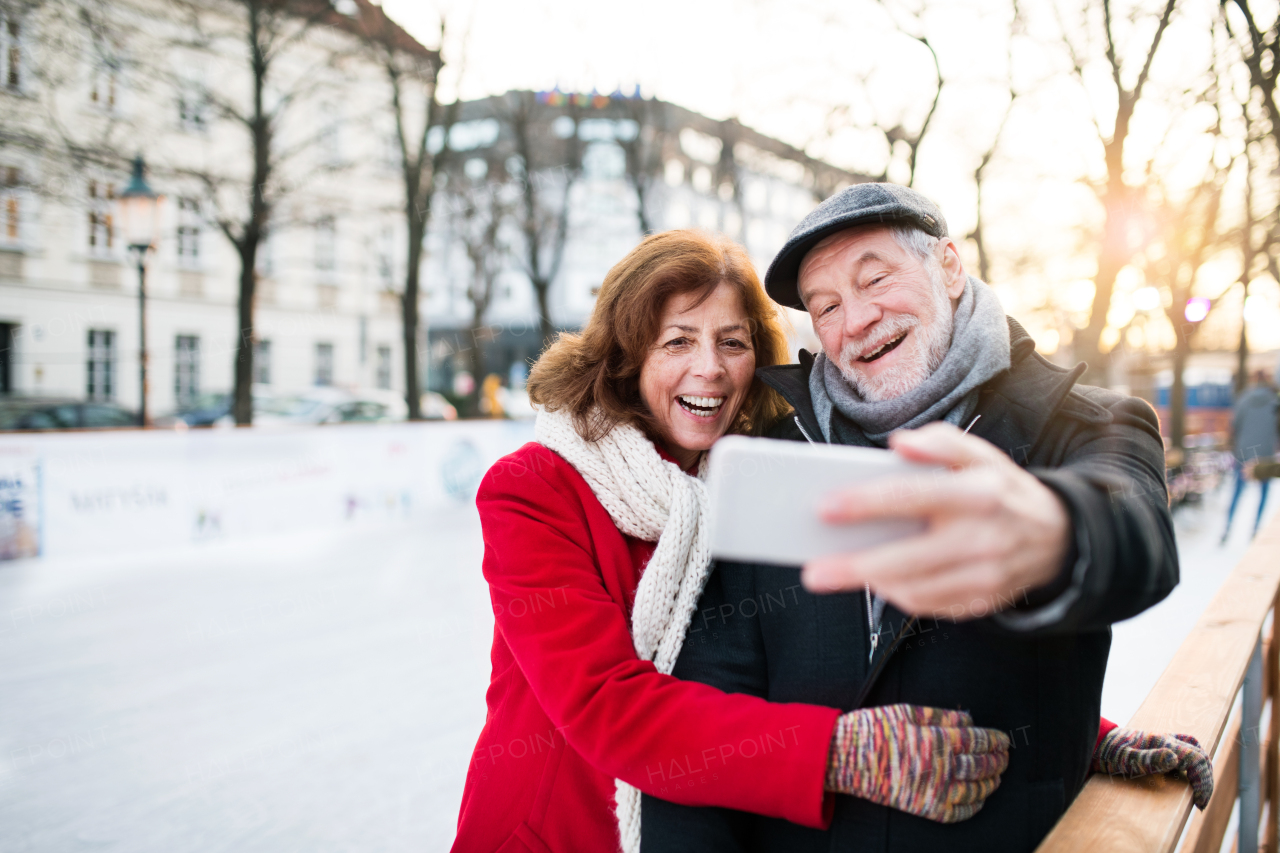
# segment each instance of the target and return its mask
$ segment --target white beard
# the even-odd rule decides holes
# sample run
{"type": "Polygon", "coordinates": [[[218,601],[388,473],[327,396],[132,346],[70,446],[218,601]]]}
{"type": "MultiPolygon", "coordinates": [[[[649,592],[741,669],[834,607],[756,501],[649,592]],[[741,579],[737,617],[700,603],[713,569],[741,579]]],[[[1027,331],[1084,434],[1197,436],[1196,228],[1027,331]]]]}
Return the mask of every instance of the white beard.
{"type": "Polygon", "coordinates": [[[926,327],[918,316],[910,314],[898,314],[883,320],[858,340],[847,343],[842,349],[837,364],[842,374],[864,401],[881,402],[901,396],[920,386],[942,363],[950,347],[954,321],[951,304],[939,272],[931,269],[930,275],[934,300],[934,321],[926,327]],[[892,339],[909,330],[910,337],[898,346],[911,348],[900,354],[897,365],[874,376],[867,376],[858,367],[862,364],[857,359],[871,334],[877,339],[892,339]]]}

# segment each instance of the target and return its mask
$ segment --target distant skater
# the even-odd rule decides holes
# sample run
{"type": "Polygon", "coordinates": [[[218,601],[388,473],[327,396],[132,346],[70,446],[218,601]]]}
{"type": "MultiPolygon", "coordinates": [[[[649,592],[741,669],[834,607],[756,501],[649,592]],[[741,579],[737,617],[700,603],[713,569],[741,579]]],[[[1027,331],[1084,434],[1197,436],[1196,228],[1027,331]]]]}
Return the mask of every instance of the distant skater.
{"type": "MultiPolygon", "coordinates": [[[[1231,428],[1234,460],[1235,484],[1221,543],[1225,544],[1228,539],[1234,515],[1246,482],[1258,462],[1274,459],[1280,442],[1278,419],[1280,415],[1280,398],[1265,371],[1255,371],[1252,384],[1235,404],[1231,428]]],[[[1256,536],[1263,517],[1269,490],[1269,479],[1261,479],[1261,492],[1252,536],[1256,536]]]]}

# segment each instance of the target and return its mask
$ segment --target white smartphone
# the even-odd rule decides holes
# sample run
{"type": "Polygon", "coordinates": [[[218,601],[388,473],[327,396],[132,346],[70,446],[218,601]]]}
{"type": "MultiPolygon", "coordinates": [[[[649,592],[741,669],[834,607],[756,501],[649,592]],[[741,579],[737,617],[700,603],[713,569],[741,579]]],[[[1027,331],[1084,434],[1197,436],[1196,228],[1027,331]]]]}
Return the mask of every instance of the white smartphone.
{"type": "MultiPolygon", "coordinates": [[[[712,447],[709,465],[708,486],[712,518],[711,548],[714,558],[794,566],[816,557],[855,551],[921,532],[925,527],[920,519],[892,519],[849,525],[830,525],[819,519],[818,506],[823,497],[832,492],[892,475],[921,474],[930,479],[940,468],[912,463],[887,450],[726,435],[712,447]]],[[[915,480],[915,487],[923,487],[929,480],[915,480]]],[[[882,498],[892,500],[894,495],[887,493],[882,498]]]]}

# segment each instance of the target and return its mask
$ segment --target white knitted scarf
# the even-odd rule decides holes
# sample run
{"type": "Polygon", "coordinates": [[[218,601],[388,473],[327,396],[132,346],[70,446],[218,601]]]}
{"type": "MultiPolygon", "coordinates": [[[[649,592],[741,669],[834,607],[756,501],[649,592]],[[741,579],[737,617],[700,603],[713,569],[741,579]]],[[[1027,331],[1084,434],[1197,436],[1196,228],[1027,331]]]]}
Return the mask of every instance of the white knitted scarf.
{"type": "MultiPolygon", "coordinates": [[[[538,442],[560,455],[579,472],[619,529],[631,537],[658,543],[638,584],[631,619],[631,632],[637,657],[652,661],[660,673],[671,674],[710,568],[708,495],[704,483],[707,467],[705,454],[696,477],[685,474],[676,464],[663,460],[652,442],[634,425],[617,425],[601,440],[588,443],[578,432],[569,412],[541,410],[536,419],[535,436],[538,442]]],[[[616,780],[616,813],[624,853],[638,853],[640,846],[640,791],[621,780],[616,780]]]]}

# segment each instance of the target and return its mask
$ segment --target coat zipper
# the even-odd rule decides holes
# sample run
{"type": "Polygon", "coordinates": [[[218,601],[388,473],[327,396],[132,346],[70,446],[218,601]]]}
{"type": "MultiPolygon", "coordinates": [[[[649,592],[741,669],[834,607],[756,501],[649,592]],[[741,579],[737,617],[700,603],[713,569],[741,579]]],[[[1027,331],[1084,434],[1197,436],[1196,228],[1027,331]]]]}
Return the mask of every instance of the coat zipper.
{"type": "MultiPolygon", "coordinates": [[[[873,595],[868,583],[864,583],[864,591],[867,610],[870,652],[868,662],[873,661],[878,645],[881,629],[881,619],[884,607],[884,601],[873,595]]],[[[798,428],[807,441],[812,444],[816,443],[805,429],[798,413],[796,413],[793,418],[798,428]]]]}
{"type": "Polygon", "coordinates": [[[812,437],[808,434],[803,425],[798,414],[795,414],[793,418],[797,426],[804,437],[810,444],[816,443],[812,437]]]}
{"type": "MultiPolygon", "coordinates": [[[[917,616],[912,616],[903,625],[901,631],[897,632],[892,643],[886,650],[879,663],[874,666],[866,679],[852,708],[856,709],[862,707],[873,687],[900,641],[918,621],[917,616]]],[[[869,584],[866,588],[868,607],[868,625],[875,624],[875,632],[871,637],[871,659],[873,660],[879,637],[880,624],[884,602],[877,599],[876,604],[881,612],[873,617],[869,584]]],[[[982,416],[977,414],[964,429],[964,433],[968,433],[982,416]]]]}

